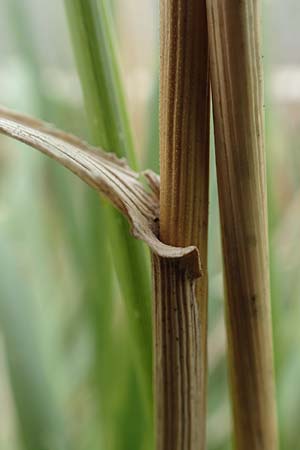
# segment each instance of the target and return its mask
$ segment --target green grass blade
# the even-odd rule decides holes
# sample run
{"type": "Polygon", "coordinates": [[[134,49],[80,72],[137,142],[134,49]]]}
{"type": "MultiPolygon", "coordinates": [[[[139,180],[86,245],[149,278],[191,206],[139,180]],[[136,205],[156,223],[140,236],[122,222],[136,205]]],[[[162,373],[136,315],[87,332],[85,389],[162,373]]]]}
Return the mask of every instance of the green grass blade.
{"type": "MultiPolygon", "coordinates": [[[[108,250],[107,239],[104,232],[105,223],[104,212],[100,207],[96,208],[96,200],[99,205],[99,197],[90,189],[79,184],[78,189],[76,181],[51,161],[46,160],[41,163],[40,169],[50,182],[51,190],[54,194],[54,209],[52,213],[59,217],[60,229],[70,257],[70,263],[74,266],[83,287],[82,301],[84,305],[93,342],[94,353],[94,364],[91,369],[93,380],[97,378],[97,383],[92,383],[91,388],[95,394],[95,403],[97,410],[101,409],[107,418],[113,422],[114,418],[111,396],[107,387],[109,379],[108,375],[113,369],[112,365],[115,356],[111,341],[112,313],[113,308],[112,303],[113,294],[112,289],[112,266],[108,250]],[[78,215],[78,199],[84,195],[84,200],[78,215]],[[84,218],[84,225],[78,220],[78,216],[84,218]]],[[[46,93],[46,85],[43,81],[42,74],[42,69],[32,37],[30,19],[30,12],[26,6],[16,0],[12,0],[8,6],[13,34],[20,59],[26,63],[26,67],[30,74],[30,83],[32,87],[30,109],[34,109],[34,114],[46,118],[52,122],[58,123],[62,120],[65,128],[74,127],[72,120],[76,112],[64,119],[66,114],[61,114],[61,108],[67,105],[58,104],[54,107],[46,93]]],[[[97,439],[101,433],[105,434],[106,440],[110,440],[112,434],[109,429],[104,430],[105,424],[101,422],[101,427],[97,427],[97,439]]],[[[21,423],[28,421],[25,408],[19,410],[21,423]]],[[[11,379],[15,379],[18,374],[13,373],[16,366],[12,365],[10,372],[11,379]]],[[[13,389],[18,387],[15,382],[11,384],[13,389]]],[[[45,201],[50,205],[49,196],[45,201]]],[[[49,387],[53,387],[52,379],[49,387]]]]}
{"type": "Polygon", "coordinates": [[[158,72],[155,76],[154,86],[153,85],[151,98],[149,104],[148,121],[149,125],[146,145],[145,158],[145,167],[153,170],[159,174],[159,77],[158,72]]]}
{"type": "Polygon", "coordinates": [[[90,123],[90,129],[96,144],[101,145],[104,149],[115,152],[120,157],[126,157],[131,166],[135,169],[137,164],[134,151],[132,135],[126,110],[124,96],[121,85],[113,43],[111,18],[105,1],[89,0],[65,0],[72,36],[73,45],[80,77],[87,111],[90,123]]]}
{"type": "MultiPolygon", "coordinates": [[[[94,0],[65,0],[74,49],[94,144],[113,150],[116,154],[127,158],[132,167],[136,167],[132,138],[117,66],[112,37],[112,28],[106,4],[103,0],[98,2],[94,0]]],[[[120,286],[128,314],[129,325],[133,339],[139,377],[149,416],[152,417],[152,350],[151,315],[149,263],[143,246],[129,235],[128,225],[119,213],[110,209],[108,215],[109,235],[112,245],[114,261],[120,286]]]]}

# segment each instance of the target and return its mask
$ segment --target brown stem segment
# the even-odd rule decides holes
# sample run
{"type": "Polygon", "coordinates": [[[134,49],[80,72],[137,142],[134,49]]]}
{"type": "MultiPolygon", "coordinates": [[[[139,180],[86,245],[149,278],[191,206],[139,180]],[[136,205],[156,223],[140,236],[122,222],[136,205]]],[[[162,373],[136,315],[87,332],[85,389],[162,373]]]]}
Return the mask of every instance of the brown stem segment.
{"type": "Polygon", "coordinates": [[[209,155],[209,99],[208,44],[205,0],[161,0],[161,73],[160,96],[160,140],[161,184],[160,207],[160,238],[164,243],[177,246],[195,245],[199,249],[203,274],[202,278],[195,282],[196,305],[190,304],[187,286],[188,280],[171,266],[162,266],[154,265],[154,274],[157,294],[155,307],[156,389],[156,406],[157,450],[202,450],[205,446],[206,372],[207,310],[207,246],[209,155]],[[178,328],[177,320],[181,320],[183,329],[178,328]]]}
{"type": "Polygon", "coordinates": [[[155,298],[154,320],[156,367],[155,379],[157,415],[156,420],[157,449],[182,449],[198,449],[202,439],[201,416],[201,398],[199,394],[201,390],[201,374],[200,327],[199,306],[195,296],[195,281],[191,279],[187,270],[179,268],[178,262],[166,259],[153,255],[154,290],[155,298]]]}
{"type": "Polygon", "coordinates": [[[232,0],[207,0],[208,25],[210,44],[211,69],[218,183],[227,302],[227,327],[236,448],[240,450],[275,450],[277,446],[276,412],[275,410],[269,282],[265,161],[264,144],[262,70],[259,33],[259,12],[257,0],[238,1],[232,0]]]}

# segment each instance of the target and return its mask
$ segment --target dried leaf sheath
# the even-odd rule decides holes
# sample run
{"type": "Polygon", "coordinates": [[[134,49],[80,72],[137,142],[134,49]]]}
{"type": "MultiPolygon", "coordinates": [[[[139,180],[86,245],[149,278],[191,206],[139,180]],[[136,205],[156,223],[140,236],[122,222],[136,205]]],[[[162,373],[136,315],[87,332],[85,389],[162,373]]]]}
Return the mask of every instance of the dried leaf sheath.
{"type": "Polygon", "coordinates": [[[154,292],[155,301],[154,310],[155,358],[155,385],[160,395],[156,395],[156,421],[157,449],[198,449],[203,437],[201,423],[201,398],[199,394],[201,390],[201,373],[202,367],[200,331],[200,309],[195,294],[195,280],[191,279],[187,270],[181,269],[177,261],[161,258],[153,254],[154,292]]]}
{"type": "Polygon", "coordinates": [[[165,285],[165,292],[156,299],[163,304],[155,306],[158,313],[162,307],[166,309],[165,321],[156,320],[156,351],[165,361],[156,361],[156,382],[157,450],[203,450],[205,446],[206,390],[207,296],[207,241],[209,166],[209,96],[208,43],[205,0],[161,0],[161,57],[160,90],[160,155],[161,171],[160,222],[160,239],[167,244],[178,246],[194,245],[199,249],[204,276],[196,282],[195,290],[197,305],[190,304],[189,299],[181,295],[186,290],[186,281],[182,279],[182,284],[175,285],[173,281],[176,276],[177,281],[181,279],[174,268],[164,266],[162,281],[165,285]],[[176,313],[183,309],[182,315],[183,330],[177,331],[174,324],[179,318],[176,313]],[[160,422],[170,425],[164,427],[160,422]]]}
{"type": "Polygon", "coordinates": [[[275,450],[277,446],[276,413],[272,353],[272,339],[270,313],[270,294],[269,290],[266,186],[264,143],[262,69],[260,50],[259,13],[259,1],[253,0],[237,2],[233,0],[207,0],[208,24],[211,55],[211,70],[216,150],[217,172],[222,233],[223,253],[227,300],[227,320],[229,361],[232,390],[236,450],[275,450]]]}
{"type": "Polygon", "coordinates": [[[128,167],[125,161],[119,159],[114,155],[88,145],[76,137],[58,130],[42,122],[5,109],[0,108],[0,132],[35,148],[55,160],[75,174],[89,185],[106,196],[111,203],[129,220],[134,236],[146,242],[154,254],[158,255],[163,258],[178,260],[179,267],[187,269],[191,278],[200,276],[200,262],[197,248],[193,246],[182,248],[169,246],[159,241],[156,235],[159,211],[158,197],[159,189],[159,177],[149,170],[145,175],[151,189],[150,193],[139,180],[139,175],[128,167]]]}

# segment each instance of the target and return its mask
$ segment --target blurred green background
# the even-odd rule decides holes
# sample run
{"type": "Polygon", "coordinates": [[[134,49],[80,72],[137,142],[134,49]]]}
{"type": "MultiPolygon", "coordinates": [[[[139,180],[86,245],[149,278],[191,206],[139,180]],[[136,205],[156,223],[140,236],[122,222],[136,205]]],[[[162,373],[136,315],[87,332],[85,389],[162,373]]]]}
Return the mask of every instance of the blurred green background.
{"type": "MultiPolygon", "coordinates": [[[[149,431],[144,423],[143,405],[139,392],[127,317],[111,260],[111,252],[103,245],[102,220],[98,210],[98,197],[73,176],[35,152],[0,136],[0,450],[122,450],[149,449],[149,431]]],[[[265,101],[269,195],[269,228],[275,357],[281,449],[296,449],[300,447],[298,424],[300,412],[300,249],[300,30],[300,9],[296,1],[265,0],[263,5],[264,29],[265,101]]],[[[90,140],[81,91],[71,45],[63,0],[0,0],[0,104],[36,116],[90,140]]],[[[115,0],[110,2],[127,102],[140,167],[158,169],[158,51],[159,17],[157,0],[115,0]]],[[[212,151],[210,205],[209,268],[210,273],[208,450],[231,449],[231,425],[226,370],[226,345],[223,315],[223,297],[217,195],[213,153],[212,151]]]]}

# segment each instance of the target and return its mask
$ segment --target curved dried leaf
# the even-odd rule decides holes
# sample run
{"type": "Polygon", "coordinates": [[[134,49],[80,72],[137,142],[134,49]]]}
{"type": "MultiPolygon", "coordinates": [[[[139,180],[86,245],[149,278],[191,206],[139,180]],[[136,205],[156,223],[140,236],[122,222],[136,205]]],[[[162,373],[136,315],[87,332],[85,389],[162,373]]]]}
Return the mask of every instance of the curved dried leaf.
{"type": "Polygon", "coordinates": [[[163,258],[178,260],[183,267],[188,269],[191,277],[199,277],[201,272],[198,249],[193,246],[183,248],[166,245],[158,239],[159,209],[159,177],[149,170],[144,174],[150,188],[149,192],[140,181],[139,174],[130,169],[124,160],[120,160],[116,156],[89,145],[72,135],[56,129],[45,123],[9,110],[4,108],[0,108],[0,132],[15,139],[31,146],[57,161],[75,174],[89,185],[101,193],[127,218],[131,225],[133,235],[137,238],[143,240],[150,248],[152,252],[163,258]]]}

